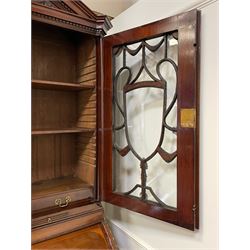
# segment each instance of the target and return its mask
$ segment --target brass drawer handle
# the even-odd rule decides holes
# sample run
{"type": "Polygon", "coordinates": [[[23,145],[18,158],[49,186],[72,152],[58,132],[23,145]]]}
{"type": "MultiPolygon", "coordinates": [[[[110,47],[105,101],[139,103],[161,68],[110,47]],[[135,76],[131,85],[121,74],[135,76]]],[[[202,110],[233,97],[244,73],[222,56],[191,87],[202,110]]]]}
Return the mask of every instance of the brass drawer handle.
{"type": "Polygon", "coordinates": [[[71,201],[71,197],[70,196],[66,196],[64,201],[61,200],[63,199],[57,199],[55,200],[55,204],[62,208],[65,207],[67,207],[70,201],[71,201]]]}

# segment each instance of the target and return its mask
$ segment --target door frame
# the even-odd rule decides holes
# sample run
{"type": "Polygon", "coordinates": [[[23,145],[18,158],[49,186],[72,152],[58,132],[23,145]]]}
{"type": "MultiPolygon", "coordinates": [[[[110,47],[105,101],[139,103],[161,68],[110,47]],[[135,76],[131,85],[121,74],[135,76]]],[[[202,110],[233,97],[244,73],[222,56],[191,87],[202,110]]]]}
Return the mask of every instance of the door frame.
{"type": "Polygon", "coordinates": [[[100,176],[100,199],[115,205],[177,225],[192,230],[199,228],[199,56],[200,44],[199,40],[200,12],[196,9],[191,11],[170,17],[145,25],[112,35],[104,38],[102,44],[103,77],[101,77],[100,87],[98,87],[99,109],[101,114],[98,123],[98,165],[100,176]],[[119,45],[136,42],[140,40],[152,38],[168,32],[172,32],[178,30],[178,60],[177,91],[178,95],[177,102],[177,194],[177,209],[171,208],[167,209],[157,205],[146,203],[138,199],[126,196],[112,192],[112,93],[113,86],[112,61],[112,48],[119,45]],[[186,109],[193,110],[195,115],[195,119],[192,127],[186,126],[182,121],[181,112],[186,109]]]}

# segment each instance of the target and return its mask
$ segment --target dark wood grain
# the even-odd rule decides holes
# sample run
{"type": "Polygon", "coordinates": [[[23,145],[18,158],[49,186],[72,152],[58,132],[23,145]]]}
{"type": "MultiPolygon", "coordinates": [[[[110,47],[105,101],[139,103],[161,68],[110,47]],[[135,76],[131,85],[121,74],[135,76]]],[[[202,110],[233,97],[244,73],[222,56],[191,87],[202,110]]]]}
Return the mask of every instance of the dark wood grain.
{"type": "Polygon", "coordinates": [[[97,15],[92,11],[82,2],[78,0],[56,1],[61,3],[62,7],[58,4],[53,4],[54,1],[45,0],[49,2],[44,5],[36,1],[32,1],[32,20],[52,25],[63,28],[97,36],[104,36],[106,33],[112,26],[107,16],[101,15],[97,15]]]}
{"type": "Polygon", "coordinates": [[[77,216],[83,216],[86,214],[99,211],[103,211],[102,207],[98,204],[94,203],[90,204],[87,204],[73,208],[63,210],[43,215],[36,216],[35,218],[32,218],[32,227],[33,229],[41,227],[48,226],[52,223],[59,223],[65,220],[70,219],[77,216]]]}
{"type": "Polygon", "coordinates": [[[46,226],[37,227],[32,230],[32,244],[44,241],[63,235],[65,235],[72,232],[80,229],[85,228],[94,224],[99,223],[103,220],[103,211],[101,208],[97,210],[93,209],[83,214],[76,215],[68,219],[63,220],[59,221],[56,223],[52,223],[46,226]]]}
{"type": "Polygon", "coordinates": [[[35,182],[32,186],[32,198],[35,199],[53,194],[53,193],[57,193],[66,192],[70,190],[72,190],[84,188],[91,189],[91,186],[87,184],[80,179],[76,177],[72,176],[65,176],[67,177],[62,177],[50,180],[35,182]]]}
{"type": "Polygon", "coordinates": [[[86,89],[93,89],[94,87],[95,86],[80,84],[72,83],[58,82],[52,81],[36,80],[32,80],[32,88],[37,89],[57,90],[67,90],[78,91],[86,89]]]}
{"type": "Polygon", "coordinates": [[[200,211],[199,207],[200,201],[200,169],[199,165],[200,161],[200,66],[200,43],[201,45],[200,39],[201,35],[200,32],[201,14],[199,11],[197,14],[196,36],[196,42],[197,43],[193,44],[196,48],[196,60],[195,64],[196,70],[195,87],[196,103],[196,122],[195,127],[196,129],[194,134],[195,138],[195,146],[194,150],[195,158],[194,168],[195,176],[195,185],[194,183],[195,196],[194,201],[195,199],[195,207],[193,207],[195,224],[196,229],[200,229],[200,217],[199,215],[200,211]]]}
{"type": "Polygon", "coordinates": [[[75,173],[77,159],[76,148],[76,138],[75,134],[58,134],[54,135],[33,136],[32,141],[32,183],[39,181],[43,181],[61,177],[71,175],[75,173]]]}
{"type": "Polygon", "coordinates": [[[32,135],[80,134],[84,133],[85,136],[79,135],[74,142],[63,140],[66,137],[47,137],[36,139],[36,143],[33,147],[36,151],[32,157],[35,171],[31,174],[35,177],[42,168],[49,171],[45,176],[53,179],[54,173],[58,169],[64,169],[65,173],[59,171],[61,175],[69,173],[69,169],[74,169],[74,173],[89,184],[93,184],[95,177],[95,147],[96,111],[96,95],[95,91],[96,77],[96,39],[82,34],[77,34],[46,25],[42,24],[35,24],[33,27],[33,38],[35,46],[37,42],[42,45],[32,47],[33,57],[32,65],[33,71],[33,75],[39,76],[39,80],[33,80],[32,99],[32,135]],[[38,167],[37,160],[41,154],[47,156],[42,159],[43,164],[48,163],[48,166],[38,167]],[[63,159],[69,159],[68,168],[63,159]],[[41,148],[40,143],[45,140],[46,142],[41,148]],[[64,80],[71,80],[71,83],[64,80]],[[77,93],[70,90],[77,90],[77,93]],[[70,51],[64,51],[70,48],[70,51]],[[46,148],[50,148],[49,152],[46,148]]]}
{"type": "Polygon", "coordinates": [[[109,244],[109,249],[114,250],[118,250],[118,247],[116,243],[115,239],[109,226],[106,220],[104,218],[104,220],[101,225],[104,233],[105,238],[109,244]]]}
{"type": "Polygon", "coordinates": [[[199,25],[198,23],[199,13],[196,9],[192,11],[171,17],[165,19],[104,38],[104,81],[100,93],[104,104],[102,108],[102,123],[99,128],[100,143],[102,146],[100,153],[102,158],[101,167],[102,199],[116,205],[178,225],[186,228],[192,230],[198,227],[198,188],[199,190],[198,181],[198,155],[199,153],[197,144],[198,126],[198,116],[196,128],[183,128],[178,125],[177,129],[177,209],[167,209],[155,204],[144,203],[140,200],[129,197],[113,192],[112,182],[112,174],[113,170],[112,161],[112,113],[110,112],[112,109],[112,51],[113,47],[136,42],[141,40],[155,37],[168,32],[178,32],[178,44],[179,48],[178,57],[178,88],[177,92],[178,98],[178,124],[180,123],[180,109],[185,108],[190,108],[199,109],[198,102],[198,87],[199,83],[198,78],[198,57],[199,39],[198,41],[199,25]]]}
{"type": "MultiPolygon", "coordinates": [[[[34,182],[32,186],[32,210],[35,210],[58,206],[54,203],[56,199],[61,199],[63,203],[66,196],[70,197],[70,204],[79,200],[81,200],[93,198],[93,187],[80,179],[76,177],[72,176],[65,176],[67,177],[62,177],[54,179],[43,181],[34,182]]],[[[61,209],[65,209],[64,207],[61,209]]]]}
{"type": "Polygon", "coordinates": [[[52,128],[56,129],[77,127],[77,97],[75,92],[69,91],[44,90],[37,89],[32,89],[32,130],[37,130],[48,129],[48,130],[52,128]]]}
{"type": "MultiPolygon", "coordinates": [[[[96,51],[96,39],[92,37],[87,37],[89,38],[83,40],[78,43],[77,74],[77,82],[82,85],[87,86],[90,84],[90,86],[94,86],[94,89],[77,92],[77,117],[77,127],[84,128],[96,131],[96,123],[97,115],[96,104],[97,100],[96,93],[96,78],[97,73],[96,64],[96,60],[97,56],[96,51]]],[[[78,157],[77,166],[77,175],[81,177],[85,182],[93,185],[95,182],[96,176],[96,133],[85,133],[78,136],[77,141],[77,153],[78,157]]],[[[96,196],[96,189],[95,184],[94,186],[94,192],[96,196]]]]}
{"type": "Polygon", "coordinates": [[[32,130],[32,135],[40,135],[57,134],[62,134],[79,133],[87,133],[96,131],[94,129],[78,128],[61,128],[59,129],[38,129],[32,130]]]}
{"type": "Polygon", "coordinates": [[[198,21],[199,17],[199,12],[194,12],[193,10],[192,15],[184,18],[180,21],[180,28],[178,31],[179,53],[178,58],[178,101],[177,105],[178,109],[178,134],[177,138],[178,158],[177,180],[178,186],[177,192],[178,199],[177,204],[178,208],[178,220],[180,225],[193,230],[199,226],[196,223],[199,213],[197,199],[199,190],[199,186],[197,184],[199,171],[198,170],[199,163],[195,160],[199,153],[197,145],[197,140],[199,125],[198,117],[196,117],[196,127],[192,128],[184,128],[180,126],[180,110],[186,108],[192,108],[196,109],[196,112],[199,112],[199,106],[197,105],[199,97],[199,79],[197,78],[199,69],[198,66],[198,56],[199,42],[198,37],[199,25],[198,21]],[[191,21],[193,25],[185,25],[187,21],[191,21]],[[193,23],[195,20],[196,24],[193,23]]]}
{"type": "Polygon", "coordinates": [[[96,123],[97,129],[97,146],[96,150],[97,154],[97,166],[95,170],[96,172],[96,177],[95,181],[96,187],[96,196],[97,200],[101,200],[102,194],[101,196],[103,186],[102,183],[102,177],[103,165],[105,164],[102,164],[103,158],[103,143],[102,145],[103,139],[102,127],[103,125],[103,115],[104,113],[102,109],[103,109],[103,90],[102,92],[103,86],[103,40],[104,39],[100,38],[96,40],[96,51],[98,58],[96,67],[97,69],[97,86],[96,84],[97,100],[96,106],[97,114],[97,121],[96,119],[97,125],[96,123]]]}
{"type": "MultiPolygon", "coordinates": [[[[96,79],[96,38],[88,34],[92,32],[91,29],[95,28],[95,35],[99,35],[109,27],[109,23],[104,16],[98,17],[81,2],[73,1],[56,1],[58,2],[42,1],[38,2],[34,1],[32,4],[33,15],[32,32],[32,74],[33,78],[32,85],[32,183],[50,182],[55,184],[59,188],[57,180],[66,176],[75,176],[81,179],[81,181],[91,186],[93,193],[93,188],[95,180],[96,150],[96,95],[95,91],[96,79]],[[84,21],[90,27],[84,26],[85,31],[89,30],[89,32],[75,32],[77,28],[61,29],[55,22],[61,18],[64,20],[68,19],[69,25],[75,26],[71,19],[84,21]],[[54,25],[46,20],[46,16],[51,15],[50,21],[53,19],[54,25]],[[102,28],[102,24],[108,25],[102,28]],[[98,29],[96,26],[98,22],[98,29]]],[[[43,204],[32,214],[39,214],[41,211],[48,212],[43,204]]],[[[42,191],[46,193],[46,188],[42,185],[42,191]]],[[[51,189],[52,194],[57,190],[51,189]]],[[[71,192],[74,188],[70,184],[71,192]]],[[[82,197],[82,204],[86,199],[82,197]]]]}
{"type": "Polygon", "coordinates": [[[103,221],[104,216],[102,207],[98,204],[92,204],[98,200],[97,193],[98,180],[96,176],[96,124],[98,119],[96,85],[99,80],[97,70],[97,62],[101,63],[96,44],[111,26],[109,19],[105,16],[97,15],[81,2],[77,0],[63,1],[47,1],[32,1],[32,136],[32,237],[33,249],[62,248],[66,249],[70,248],[115,249],[114,242],[107,225],[103,221]],[[71,200],[67,207],[62,208],[55,205],[55,199],[64,197],[70,196],[71,200]],[[99,224],[83,231],[77,231],[95,224],[99,224]]]}
{"type": "Polygon", "coordinates": [[[66,212],[66,211],[69,212],[73,209],[78,208],[82,206],[86,206],[90,205],[95,204],[95,200],[94,198],[90,198],[90,199],[79,200],[72,203],[69,203],[65,210],[64,208],[63,210],[58,206],[51,207],[47,207],[43,209],[35,210],[32,211],[32,220],[38,218],[42,216],[49,216],[54,213],[59,213],[63,211],[66,212]]]}
{"type": "Polygon", "coordinates": [[[110,243],[109,239],[104,227],[103,227],[101,223],[94,225],[87,228],[76,231],[59,237],[48,240],[47,241],[35,244],[32,247],[32,249],[104,249],[115,249],[110,243]]]}
{"type": "Polygon", "coordinates": [[[77,35],[69,31],[63,30],[58,29],[54,27],[38,23],[33,23],[32,26],[32,78],[34,79],[63,82],[69,82],[76,83],[76,61],[77,35]]]}

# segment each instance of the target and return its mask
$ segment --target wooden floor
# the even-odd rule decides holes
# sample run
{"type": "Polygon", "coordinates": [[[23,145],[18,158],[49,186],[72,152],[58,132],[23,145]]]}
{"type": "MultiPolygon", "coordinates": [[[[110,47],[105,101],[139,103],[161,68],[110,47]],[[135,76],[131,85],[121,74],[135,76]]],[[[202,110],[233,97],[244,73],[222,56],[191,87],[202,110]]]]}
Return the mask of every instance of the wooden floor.
{"type": "Polygon", "coordinates": [[[99,224],[80,230],[55,238],[42,242],[32,245],[32,249],[48,249],[46,250],[53,249],[72,249],[70,250],[77,249],[110,249],[110,247],[107,240],[104,232],[102,228],[101,224],[99,224]]]}
{"type": "Polygon", "coordinates": [[[32,184],[32,199],[34,199],[45,196],[50,194],[62,192],[71,190],[70,191],[78,189],[91,189],[92,187],[84,182],[80,179],[76,177],[70,176],[66,176],[68,177],[57,178],[55,179],[38,182],[32,184]]]}

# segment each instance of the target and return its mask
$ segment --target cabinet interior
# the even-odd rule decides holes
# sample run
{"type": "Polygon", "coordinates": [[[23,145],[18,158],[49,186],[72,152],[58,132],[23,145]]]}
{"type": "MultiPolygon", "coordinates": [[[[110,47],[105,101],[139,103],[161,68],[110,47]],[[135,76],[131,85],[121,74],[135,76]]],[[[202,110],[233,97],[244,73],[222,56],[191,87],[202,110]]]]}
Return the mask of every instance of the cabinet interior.
{"type": "Polygon", "coordinates": [[[49,25],[33,22],[32,27],[32,199],[45,196],[51,194],[81,188],[94,190],[96,162],[96,51],[96,39],[92,36],[70,31],[49,25]]]}

